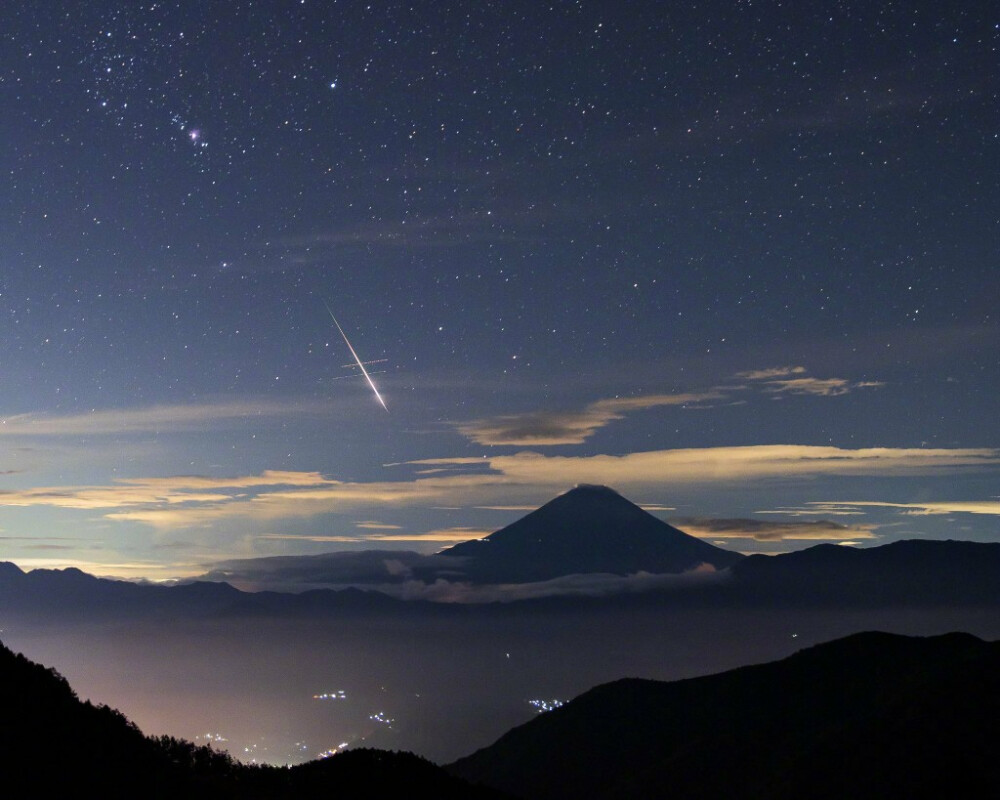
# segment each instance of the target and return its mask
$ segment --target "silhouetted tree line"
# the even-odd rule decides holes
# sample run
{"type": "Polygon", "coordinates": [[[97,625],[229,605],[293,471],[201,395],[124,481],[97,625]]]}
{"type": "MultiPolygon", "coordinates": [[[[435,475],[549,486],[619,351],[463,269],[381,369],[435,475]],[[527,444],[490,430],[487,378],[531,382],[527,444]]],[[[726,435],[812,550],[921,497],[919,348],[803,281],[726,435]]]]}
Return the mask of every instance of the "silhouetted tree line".
{"type": "Polygon", "coordinates": [[[36,664],[0,644],[0,797],[77,796],[83,793],[102,798],[309,798],[313,797],[382,798],[392,794],[415,793],[441,798],[488,798],[500,795],[472,787],[425,760],[409,753],[359,750],[293,767],[242,764],[227,753],[171,736],[147,737],[117,709],[81,701],[58,671],[36,664]]]}

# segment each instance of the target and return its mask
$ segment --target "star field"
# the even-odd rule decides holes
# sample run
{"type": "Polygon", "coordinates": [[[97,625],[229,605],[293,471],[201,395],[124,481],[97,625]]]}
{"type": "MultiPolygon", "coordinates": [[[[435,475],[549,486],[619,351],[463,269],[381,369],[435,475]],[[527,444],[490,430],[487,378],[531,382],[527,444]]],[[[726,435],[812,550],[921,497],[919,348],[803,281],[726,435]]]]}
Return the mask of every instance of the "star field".
{"type": "MultiPolygon", "coordinates": [[[[589,475],[595,459],[623,459],[596,476],[639,501],[665,503],[687,517],[747,516],[823,502],[991,502],[996,496],[998,358],[998,15],[979,3],[953,8],[926,2],[491,3],[181,2],[22,2],[10,8],[1,39],[0,362],[3,372],[0,525],[12,538],[1,555],[23,563],[87,563],[111,573],[180,574],[206,559],[325,548],[321,541],[276,537],[358,534],[358,519],[398,525],[415,538],[443,528],[501,527],[511,516],[478,507],[539,502],[589,475]],[[730,448],[775,446],[941,450],[937,465],[804,474],[796,467],[758,479],[690,482],[672,471],[635,475],[621,465],[637,454],[692,450],[733,458],[730,448]],[[180,476],[228,482],[204,498],[153,492],[125,498],[116,489],[180,476]],[[381,360],[372,375],[390,410],[387,418],[363,379],[342,379],[352,359],[323,305],[328,303],[362,360],[381,360]],[[356,491],[326,488],[287,513],[275,498],[313,473],[356,491]],[[500,459],[532,451],[560,479],[516,478],[500,459]],[[259,478],[270,470],[286,473],[288,484],[259,478]]],[[[996,513],[902,514],[892,506],[856,508],[881,536],[992,536],[996,513]]]]}

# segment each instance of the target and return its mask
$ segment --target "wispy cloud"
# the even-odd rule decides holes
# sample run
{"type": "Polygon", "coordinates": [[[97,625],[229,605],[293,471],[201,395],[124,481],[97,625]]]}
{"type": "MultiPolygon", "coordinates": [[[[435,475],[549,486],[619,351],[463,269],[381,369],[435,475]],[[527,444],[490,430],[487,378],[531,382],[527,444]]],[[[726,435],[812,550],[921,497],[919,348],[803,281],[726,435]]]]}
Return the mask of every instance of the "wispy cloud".
{"type": "Polygon", "coordinates": [[[1000,515],[1000,500],[992,499],[977,501],[948,501],[913,503],[902,503],[878,501],[845,501],[836,504],[840,507],[854,508],[878,507],[899,509],[906,514],[919,516],[932,515],[943,515],[961,513],[988,515],[1000,515]]]}
{"type": "Polygon", "coordinates": [[[1000,466],[1000,450],[988,448],[973,449],[877,448],[848,449],[826,446],[794,445],[756,445],[748,446],[645,451],[618,456],[548,456],[532,452],[493,456],[488,458],[432,459],[413,462],[417,464],[487,464],[509,482],[527,485],[569,485],[588,483],[627,486],[710,484],[774,478],[793,478],[826,475],[898,475],[931,473],[946,469],[1000,466]]]}
{"type": "Polygon", "coordinates": [[[33,506],[46,506],[79,509],[111,509],[137,506],[160,507],[178,504],[206,504],[227,502],[247,496],[243,490],[253,489],[258,491],[283,487],[310,487],[325,486],[335,483],[314,472],[265,471],[259,475],[219,478],[199,476],[184,476],[125,479],[104,486],[39,487],[17,490],[0,491],[0,506],[26,507],[33,506]]]}
{"type": "Polygon", "coordinates": [[[780,522],[746,518],[673,518],[669,522],[690,535],[711,539],[752,539],[756,541],[809,540],[818,541],[848,541],[877,538],[875,531],[877,526],[870,524],[846,525],[826,520],[793,522],[780,522]]]}
{"type": "Polygon", "coordinates": [[[481,419],[456,424],[457,430],[468,439],[482,445],[543,446],[581,444],[611,422],[622,419],[629,413],[658,407],[692,405],[723,398],[717,390],[708,392],[642,396],[630,398],[615,398],[596,401],[581,410],[569,411],[543,411],[481,419]]]}
{"type": "Polygon", "coordinates": [[[854,381],[842,378],[820,378],[807,375],[808,370],[802,366],[779,366],[736,373],[735,377],[744,380],[768,393],[775,394],[791,394],[830,397],[843,395],[860,388],[872,388],[884,386],[882,381],[854,381]]]}
{"type": "Polygon", "coordinates": [[[806,367],[790,365],[752,370],[736,373],[737,384],[684,393],[647,395],[627,398],[609,398],[596,401],[580,409],[559,411],[545,410],[483,418],[455,423],[454,428],[469,440],[481,445],[531,447],[577,445],[582,444],[610,423],[624,418],[631,413],[662,407],[677,406],[693,409],[713,408],[720,402],[730,405],[747,402],[739,393],[756,390],[772,395],[792,394],[831,397],[843,395],[858,389],[883,386],[879,381],[854,381],[842,378],[820,378],[808,376],[806,367]]]}
{"type": "Polygon", "coordinates": [[[754,513],[773,515],[804,516],[814,517],[818,514],[825,516],[859,516],[866,513],[855,507],[845,507],[836,503],[819,502],[803,507],[782,507],[774,509],[759,510],[754,513]]]}
{"type": "Polygon", "coordinates": [[[290,540],[318,542],[354,543],[377,542],[448,542],[446,543],[463,542],[488,536],[493,530],[470,527],[454,527],[429,530],[425,532],[392,534],[384,533],[368,533],[356,535],[263,534],[254,538],[265,540],[290,540]]]}
{"type": "Polygon", "coordinates": [[[607,574],[571,575],[534,583],[476,585],[449,577],[457,575],[456,558],[439,555],[422,555],[408,551],[367,550],[359,552],[342,552],[303,556],[284,556],[233,560],[215,563],[201,578],[212,580],[224,580],[244,590],[262,590],[301,591],[314,588],[344,588],[348,586],[375,590],[403,599],[458,603],[506,602],[552,596],[596,596],[687,587],[725,581],[729,573],[716,571],[706,564],[682,574],[653,574],[641,572],[626,576],[607,574]]]}
{"type": "Polygon", "coordinates": [[[255,590],[266,589],[292,591],[301,591],[314,588],[343,588],[351,586],[384,590],[391,585],[413,580],[417,570],[432,573],[453,574],[455,563],[454,559],[437,555],[423,555],[412,551],[367,549],[363,551],[345,551],[308,555],[299,555],[238,559],[215,562],[202,577],[209,580],[223,580],[243,589],[255,590]]]}
{"type": "Polygon", "coordinates": [[[765,391],[777,394],[782,393],[823,396],[827,397],[844,395],[858,388],[881,387],[885,383],[872,381],[860,382],[853,382],[845,379],[835,378],[824,379],[804,377],[780,380],[765,381],[765,391]]]}
{"type": "Polygon", "coordinates": [[[375,521],[367,520],[354,523],[357,528],[368,530],[399,530],[403,526],[392,524],[382,523],[375,521]]]}
{"type": "Polygon", "coordinates": [[[203,404],[165,405],[120,410],[104,409],[73,415],[15,414],[0,418],[0,436],[89,436],[161,433],[168,431],[199,430],[220,424],[267,417],[287,417],[293,415],[320,415],[330,412],[330,405],[312,402],[245,402],[241,401],[203,404]]]}
{"type": "Polygon", "coordinates": [[[780,366],[736,373],[735,377],[738,378],[752,381],[774,379],[794,375],[805,374],[808,370],[802,366],[780,366]]]}
{"type": "Polygon", "coordinates": [[[377,541],[441,542],[448,543],[461,542],[483,538],[491,534],[494,530],[474,527],[453,527],[433,529],[419,534],[391,534],[378,536],[377,541]]]}
{"type": "Polygon", "coordinates": [[[730,575],[725,571],[716,571],[706,564],[684,574],[655,574],[642,572],[625,576],[606,574],[571,575],[540,582],[516,584],[477,585],[440,579],[428,584],[420,581],[408,581],[396,586],[378,586],[380,591],[409,600],[419,599],[445,603],[480,603],[509,602],[558,596],[603,596],[651,591],[662,591],[725,582],[730,575]]]}
{"type": "MultiPolygon", "coordinates": [[[[59,486],[0,492],[0,506],[44,506],[104,511],[105,519],[140,523],[162,529],[202,527],[227,519],[275,520],[313,517],[324,514],[360,511],[378,504],[398,508],[509,506],[510,500],[531,500],[580,483],[607,484],[636,495],[673,486],[706,486],[762,480],[794,480],[826,475],[900,476],[939,473],[946,470],[995,469],[1000,466],[1000,449],[843,448],[800,445],[763,445],[751,446],[646,451],[617,456],[547,456],[532,451],[484,458],[440,458],[411,462],[411,466],[448,465],[458,469],[444,474],[392,481],[340,482],[313,472],[267,471],[257,475],[222,478],[187,476],[120,481],[107,486],[59,486]]],[[[933,503],[911,508],[934,509],[933,503]]]]}

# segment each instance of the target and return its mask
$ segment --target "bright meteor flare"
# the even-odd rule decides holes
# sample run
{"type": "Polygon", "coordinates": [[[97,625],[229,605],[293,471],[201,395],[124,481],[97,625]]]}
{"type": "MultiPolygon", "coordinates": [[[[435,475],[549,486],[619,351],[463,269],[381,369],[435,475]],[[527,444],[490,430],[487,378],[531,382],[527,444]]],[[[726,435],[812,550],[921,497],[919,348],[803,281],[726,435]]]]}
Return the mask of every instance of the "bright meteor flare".
{"type": "Polygon", "coordinates": [[[382,407],[388,412],[387,406],[384,400],[380,394],[368,372],[365,368],[363,363],[354,349],[329,306],[324,299],[323,303],[348,347],[357,364],[382,407]]]}

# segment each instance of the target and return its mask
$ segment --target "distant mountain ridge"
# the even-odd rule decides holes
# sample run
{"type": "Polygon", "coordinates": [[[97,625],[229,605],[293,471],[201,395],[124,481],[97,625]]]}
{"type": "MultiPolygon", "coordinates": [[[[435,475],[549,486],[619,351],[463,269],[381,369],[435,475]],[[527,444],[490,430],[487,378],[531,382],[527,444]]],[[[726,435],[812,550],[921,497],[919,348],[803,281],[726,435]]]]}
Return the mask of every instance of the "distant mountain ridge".
{"type": "Polygon", "coordinates": [[[549,580],[571,574],[605,573],[624,575],[639,573],[681,573],[706,564],[716,569],[724,569],[743,559],[741,554],[723,549],[691,536],[658,519],[606,486],[581,485],[552,500],[513,523],[482,539],[465,542],[442,551],[440,555],[462,560],[456,568],[466,578],[479,583],[523,583],[549,580]]]}
{"type": "Polygon", "coordinates": [[[875,547],[859,548],[822,544],[800,551],[774,556],[753,555],[732,566],[732,582],[725,588],[743,602],[849,604],[872,606],[906,603],[919,604],[1000,604],[1000,544],[949,540],[902,540],[875,547]]]}
{"type": "Polygon", "coordinates": [[[689,797],[783,799],[803,798],[971,797],[1000,780],[1000,766],[994,754],[1000,743],[1000,642],[988,643],[963,633],[921,639],[882,633],[862,633],[804,650],[784,660],[671,683],[630,679],[603,685],[505,734],[496,743],[448,766],[454,774],[534,800],[689,797]]]}
{"type": "Polygon", "coordinates": [[[169,586],[96,578],[77,569],[23,571],[14,564],[0,562],[0,611],[50,616],[190,616],[273,614],[304,615],[338,613],[415,611],[433,602],[556,602],[563,598],[600,597],[599,602],[660,603],[668,595],[671,606],[749,607],[758,605],[842,607],[1000,605],[1000,543],[927,540],[907,540],[866,548],[824,544],[787,554],[743,556],[689,535],[660,520],[607,487],[582,484],[483,539],[467,541],[429,556],[407,551],[374,550],[222,561],[197,581],[169,586]],[[236,580],[249,589],[276,584],[283,590],[241,591],[225,581],[236,580]],[[491,589],[482,593],[453,591],[454,586],[491,589]]]}
{"type": "Polygon", "coordinates": [[[1000,744],[1000,645],[961,632],[923,638],[867,632],[810,647],[782,660],[674,682],[624,679],[593,688],[568,703],[507,732],[497,742],[442,769],[412,754],[360,749],[290,768],[239,764],[226,754],[171,737],[146,737],[117,710],[80,701],[62,676],[0,646],[0,770],[5,792],[12,797],[85,794],[108,797],[281,798],[424,796],[447,799],[516,797],[543,800],[700,797],[705,799],[768,800],[978,796],[1000,781],[1000,764],[994,756],[1000,744]]]}
{"type": "Polygon", "coordinates": [[[167,586],[96,577],[77,569],[37,569],[26,572],[10,562],[0,562],[0,612],[62,618],[85,617],[129,618],[134,617],[205,617],[229,614],[282,613],[315,613],[345,610],[380,610],[401,605],[399,601],[376,591],[364,592],[356,589],[311,591],[298,594],[269,592],[243,592],[225,582],[197,581],[167,586]]]}
{"type": "MultiPolygon", "coordinates": [[[[748,608],[763,605],[787,608],[815,606],[829,608],[902,606],[921,607],[965,606],[1000,607],[1000,543],[906,540],[866,549],[821,544],[806,550],[773,556],[755,555],[743,558],[716,575],[718,579],[662,584],[667,593],[653,588],[631,595],[601,594],[591,602],[655,604],[668,601],[671,606],[748,608]]],[[[10,562],[0,562],[0,624],[4,614],[43,618],[202,618],[214,616],[269,614],[304,616],[344,613],[414,613],[437,604],[425,599],[398,599],[373,588],[317,589],[302,592],[242,591],[224,582],[201,581],[171,586],[159,586],[95,577],[76,569],[23,571],[10,562]]],[[[538,573],[506,571],[502,560],[471,568],[481,580],[502,581],[532,577],[538,573]]],[[[560,602],[558,580],[550,597],[543,594],[522,603],[560,602]]],[[[461,560],[449,574],[455,580],[461,560]]]]}

